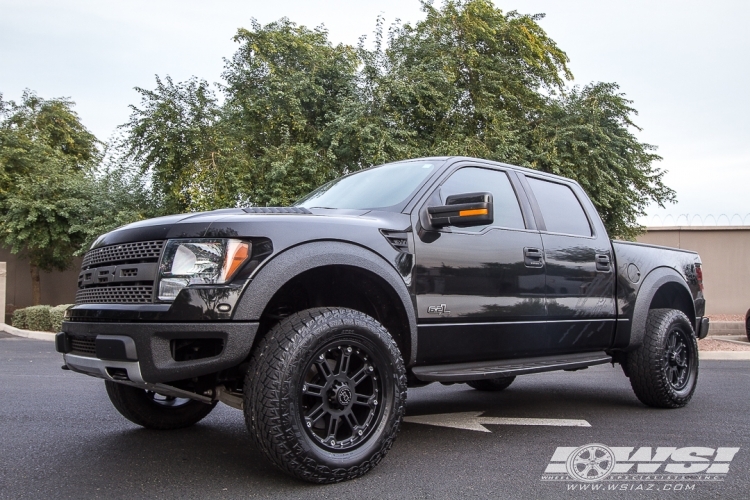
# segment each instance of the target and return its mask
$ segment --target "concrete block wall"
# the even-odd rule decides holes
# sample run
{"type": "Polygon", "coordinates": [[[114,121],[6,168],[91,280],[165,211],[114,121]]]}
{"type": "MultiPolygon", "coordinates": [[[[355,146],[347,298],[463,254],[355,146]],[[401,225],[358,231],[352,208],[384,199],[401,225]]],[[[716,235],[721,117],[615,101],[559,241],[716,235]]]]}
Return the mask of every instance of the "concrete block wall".
{"type": "MultiPolygon", "coordinates": [[[[27,307],[32,305],[30,269],[28,259],[20,258],[16,255],[12,254],[5,248],[0,248],[0,262],[6,262],[6,285],[5,300],[0,300],[0,304],[4,304],[3,311],[8,322],[10,322],[10,316],[15,309],[27,307]]],[[[63,272],[40,272],[42,298],[41,304],[51,305],[70,304],[74,302],[77,289],[77,279],[83,258],[75,258],[70,269],[63,272]]]]}
{"type": "Polygon", "coordinates": [[[701,256],[707,305],[707,314],[745,315],[750,307],[750,226],[675,226],[671,227],[649,227],[646,232],[636,239],[640,242],[697,251],[701,256]]]}

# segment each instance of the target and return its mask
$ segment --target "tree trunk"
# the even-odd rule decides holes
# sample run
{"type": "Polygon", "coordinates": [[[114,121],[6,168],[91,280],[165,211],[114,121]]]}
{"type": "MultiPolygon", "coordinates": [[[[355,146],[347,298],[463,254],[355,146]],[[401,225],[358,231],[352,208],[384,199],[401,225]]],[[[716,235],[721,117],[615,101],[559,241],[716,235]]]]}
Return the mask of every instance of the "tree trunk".
{"type": "Polygon", "coordinates": [[[32,305],[40,305],[41,301],[41,289],[39,267],[34,264],[30,264],[31,277],[32,281],[32,305]]]}

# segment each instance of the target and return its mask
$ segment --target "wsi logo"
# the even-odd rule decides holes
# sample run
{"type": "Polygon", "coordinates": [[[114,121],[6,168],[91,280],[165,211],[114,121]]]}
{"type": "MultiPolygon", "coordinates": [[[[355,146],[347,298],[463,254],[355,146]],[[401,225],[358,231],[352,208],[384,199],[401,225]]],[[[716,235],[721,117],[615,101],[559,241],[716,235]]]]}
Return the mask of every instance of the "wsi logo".
{"type": "Polygon", "coordinates": [[[602,444],[595,443],[577,447],[557,447],[541,478],[544,481],[579,481],[583,482],[612,481],[723,481],[729,470],[729,465],[740,448],[728,447],[711,448],[707,447],[658,447],[654,449],[650,447],[610,447],[602,444]]]}
{"type": "Polygon", "coordinates": [[[439,306],[437,305],[433,305],[428,307],[427,312],[430,314],[439,314],[441,315],[446,314],[450,314],[450,312],[447,308],[447,304],[440,304],[439,306]]]}

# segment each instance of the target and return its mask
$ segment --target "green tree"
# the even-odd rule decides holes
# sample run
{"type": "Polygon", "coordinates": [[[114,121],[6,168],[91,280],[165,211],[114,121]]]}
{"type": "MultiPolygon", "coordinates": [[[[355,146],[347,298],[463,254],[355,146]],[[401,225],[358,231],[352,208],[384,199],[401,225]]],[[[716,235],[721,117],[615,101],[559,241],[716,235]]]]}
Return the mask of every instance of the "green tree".
{"type": "Polygon", "coordinates": [[[323,27],[311,30],[283,19],[264,27],[253,21],[252,30],[240,29],[234,39],[241,45],[227,65],[223,76],[226,80],[225,129],[233,134],[242,159],[238,164],[243,170],[243,184],[248,201],[254,204],[286,205],[324,182],[336,177],[357,164],[358,157],[348,144],[335,140],[333,124],[356,98],[355,87],[359,61],[355,48],[344,45],[332,46],[323,27]]]}
{"type": "Polygon", "coordinates": [[[193,210],[205,210],[235,205],[238,201],[242,187],[233,176],[235,170],[229,168],[235,156],[228,135],[221,132],[221,111],[216,98],[208,83],[194,78],[184,83],[175,83],[168,77],[163,80],[157,77],[155,90],[135,88],[141,95],[141,107],[131,106],[131,118],[124,127],[127,132],[123,145],[127,158],[134,162],[142,173],[150,176],[154,191],[160,194],[166,213],[175,213],[193,210]]]}
{"type": "Polygon", "coordinates": [[[80,122],[79,117],[71,110],[73,103],[64,99],[45,100],[26,90],[20,103],[0,100],[0,206],[4,215],[0,223],[0,241],[15,253],[21,253],[29,257],[32,282],[32,299],[34,304],[39,304],[41,296],[39,270],[67,269],[83,240],[81,232],[71,230],[71,225],[86,217],[86,196],[89,191],[86,173],[99,159],[98,141],[80,122]]]}
{"type": "Polygon", "coordinates": [[[543,16],[500,11],[490,0],[446,0],[439,8],[423,0],[424,19],[414,24],[395,24],[384,34],[383,19],[379,17],[371,50],[362,38],[358,47],[331,44],[324,28],[309,29],[285,19],[263,26],[254,21],[250,29],[240,29],[234,39],[240,46],[224,69],[223,101],[216,97],[205,82],[194,79],[178,84],[157,78],[156,91],[141,90],[142,102],[125,126],[129,158],[153,176],[153,186],[163,197],[165,210],[172,212],[244,205],[285,205],[324,182],[345,173],[376,164],[412,157],[466,155],[498,160],[567,176],[579,181],[592,198],[612,236],[631,238],[641,229],[635,221],[651,201],[661,204],[674,200],[674,192],[663,184],[664,171],[655,167],[655,148],[636,139],[635,110],[615,84],[600,83],[570,88],[569,58],[537,23],[543,16]]]}
{"type": "Polygon", "coordinates": [[[635,217],[645,214],[645,208],[651,200],[661,204],[674,200],[674,191],[663,184],[664,171],[652,165],[661,158],[654,153],[655,147],[638,141],[630,130],[637,129],[631,117],[637,113],[629,101],[619,92],[616,84],[599,83],[572,89],[559,98],[550,99],[528,134],[530,140],[527,161],[531,167],[577,180],[593,201],[610,235],[631,239],[641,231],[635,217]]]}

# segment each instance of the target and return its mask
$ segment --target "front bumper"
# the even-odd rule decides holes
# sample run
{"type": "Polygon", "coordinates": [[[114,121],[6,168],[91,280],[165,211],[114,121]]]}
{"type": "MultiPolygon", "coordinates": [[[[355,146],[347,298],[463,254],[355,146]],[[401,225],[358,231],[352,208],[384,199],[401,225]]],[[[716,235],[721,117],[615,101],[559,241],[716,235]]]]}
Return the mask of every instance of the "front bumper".
{"type": "Polygon", "coordinates": [[[182,380],[217,372],[237,366],[247,358],[252,347],[258,327],[258,322],[169,323],[106,323],[65,321],[56,338],[56,349],[64,355],[65,364],[74,371],[110,380],[155,384],[182,380]],[[174,358],[173,341],[214,339],[221,347],[218,354],[203,358],[178,361],[174,358]],[[80,352],[74,348],[74,340],[95,347],[89,352],[80,352]]]}

